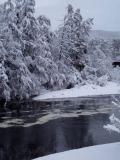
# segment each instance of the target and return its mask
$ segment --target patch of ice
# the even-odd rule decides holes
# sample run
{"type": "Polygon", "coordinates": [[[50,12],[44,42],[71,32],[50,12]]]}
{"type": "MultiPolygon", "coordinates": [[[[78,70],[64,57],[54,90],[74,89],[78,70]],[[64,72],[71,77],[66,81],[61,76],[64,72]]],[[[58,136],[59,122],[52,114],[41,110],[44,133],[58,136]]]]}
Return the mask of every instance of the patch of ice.
{"type": "Polygon", "coordinates": [[[102,113],[109,113],[111,109],[112,110],[115,109],[111,107],[107,107],[105,108],[100,108],[96,110],[86,110],[88,109],[84,110],[77,110],[67,113],[69,112],[63,112],[59,109],[56,109],[52,111],[48,111],[45,113],[47,114],[37,119],[36,118],[36,122],[30,123],[24,123],[24,120],[20,119],[10,119],[12,120],[7,119],[0,123],[0,128],[4,128],[11,127],[17,125],[24,127],[28,127],[36,125],[41,125],[46,123],[52,120],[54,120],[62,118],[73,118],[81,116],[85,115],[84,116],[94,115],[102,113]]]}

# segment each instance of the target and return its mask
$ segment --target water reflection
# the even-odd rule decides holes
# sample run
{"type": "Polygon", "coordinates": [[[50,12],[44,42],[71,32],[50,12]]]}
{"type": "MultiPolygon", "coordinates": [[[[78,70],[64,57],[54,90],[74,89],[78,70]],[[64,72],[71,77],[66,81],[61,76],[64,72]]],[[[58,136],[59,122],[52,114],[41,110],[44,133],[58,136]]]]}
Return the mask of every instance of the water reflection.
{"type": "Polygon", "coordinates": [[[105,98],[83,99],[76,99],[75,101],[55,102],[24,102],[20,104],[12,103],[8,104],[6,111],[1,111],[0,114],[1,119],[0,124],[0,160],[28,160],[53,153],[59,152],[67,150],[73,149],[99,144],[115,142],[120,141],[120,136],[116,133],[109,134],[106,130],[102,129],[104,124],[108,123],[109,119],[109,115],[118,109],[113,106],[111,97],[103,97],[105,98]]]}
{"type": "Polygon", "coordinates": [[[112,97],[108,97],[100,98],[102,97],[97,97],[95,98],[74,99],[71,101],[66,101],[46,102],[37,102],[33,101],[27,102],[23,102],[19,103],[15,102],[8,104],[7,109],[5,110],[1,109],[0,114],[0,128],[3,128],[15,126],[15,125],[18,126],[28,127],[39,124],[43,124],[56,119],[61,118],[78,117],[84,115],[92,115],[102,113],[109,113],[114,111],[112,110],[118,109],[112,103],[112,97]]]}

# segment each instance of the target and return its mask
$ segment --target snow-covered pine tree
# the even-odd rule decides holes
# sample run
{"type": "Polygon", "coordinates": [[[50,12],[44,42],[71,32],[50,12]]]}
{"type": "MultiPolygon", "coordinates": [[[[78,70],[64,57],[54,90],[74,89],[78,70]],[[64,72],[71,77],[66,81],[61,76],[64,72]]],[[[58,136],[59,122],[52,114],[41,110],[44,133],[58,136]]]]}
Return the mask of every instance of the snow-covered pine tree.
{"type": "Polygon", "coordinates": [[[58,67],[60,72],[64,74],[66,78],[68,83],[72,81],[73,84],[74,82],[73,78],[70,77],[76,77],[74,76],[73,75],[74,70],[76,72],[74,67],[73,66],[72,60],[71,58],[73,53],[74,43],[74,10],[72,5],[70,3],[67,8],[67,13],[64,18],[63,24],[62,24],[57,32],[58,38],[58,43],[57,41],[58,47],[58,67]]]}
{"type": "Polygon", "coordinates": [[[11,24],[11,22],[14,18],[14,13],[13,15],[14,11],[13,13],[14,9],[14,6],[11,0],[7,0],[4,4],[5,17],[9,24],[9,21],[11,24]]]}
{"type": "Polygon", "coordinates": [[[74,32],[73,31],[73,19],[74,11],[72,5],[68,5],[67,9],[67,13],[65,17],[64,18],[64,22],[59,29],[58,33],[59,43],[59,59],[61,59],[63,57],[64,60],[67,64],[68,60],[70,64],[71,58],[70,60],[70,55],[72,51],[73,46],[74,48],[73,36],[74,32]]]}
{"type": "Polygon", "coordinates": [[[87,36],[89,35],[90,27],[91,29],[92,19],[89,19],[85,21],[84,22],[80,12],[80,9],[78,9],[74,12],[72,5],[69,5],[68,7],[67,14],[64,19],[64,23],[60,28],[58,32],[59,36],[58,35],[59,41],[59,50],[60,58],[63,57],[65,57],[62,59],[65,59],[67,63],[72,64],[76,69],[80,71],[82,70],[84,66],[82,63],[84,62],[83,55],[87,53],[87,36]]]}
{"type": "Polygon", "coordinates": [[[36,44],[37,48],[36,53],[31,66],[34,70],[33,74],[35,74],[38,79],[38,83],[45,87],[46,88],[52,88],[57,86],[61,86],[62,84],[62,77],[58,71],[58,67],[55,61],[54,60],[52,52],[53,40],[54,33],[52,33],[50,29],[51,25],[51,23],[49,19],[48,19],[44,16],[40,16],[37,18],[39,30],[38,34],[38,38],[36,44]]]}
{"type": "Polygon", "coordinates": [[[36,20],[34,16],[35,8],[35,0],[25,0],[23,1],[22,12],[22,27],[21,25],[22,29],[22,33],[23,32],[25,37],[24,37],[27,42],[27,40],[30,41],[35,40],[37,35],[37,30],[36,32],[37,28],[37,25],[36,20]]]}
{"type": "Polygon", "coordinates": [[[8,78],[8,77],[6,73],[6,70],[4,66],[5,64],[4,65],[6,51],[5,50],[1,41],[0,42],[0,100],[3,99],[9,100],[10,98],[10,89],[8,85],[8,81],[9,83],[8,78]]]}
{"type": "Polygon", "coordinates": [[[76,68],[80,71],[84,68],[85,59],[84,55],[87,54],[87,38],[89,34],[89,32],[91,28],[92,23],[92,19],[89,19],[85,21],[84,22],[82,16],[80,12],[80,9],[77,9],[74,14],[74,45],[73,50],[71,55],[73,64],[75,67],[76,68]]]}
{"type": "Polygon", "coordinates": [[[38,42],[41,48],[41,50],[39,54],[46,58],[49,57],[47,58],[52,58],[51,51],[51,47],[53,42],[52,41],[53,32],[50,30],[51,26],[51,23],[49,19],[44,16],[40,16],[37,18],[39,29],[39,33],[38,42]]]}
{"type": "Polygon", "coordinates": [[[1,95],[0,93],[0,99],[4,99],[9,100],[10,98],[10,89],[7,83],[8,83],[8,78],[6,74],[6,71],[3,64],[1,62],[0,64],[0,91],[1,95]]]}
{"type": "Polygon", "coordinates": [[[37,38],[38,33],[37,22],[35,16],[34,18],[35,6],[35,0],[26,0],[22,1],[22,0],[18,2],[16,2],[17,6],[16,4],[16,8],[17,22],[16,20],[17,26],[18,26],[22,36],[22,47],[24,56],[29,56],[34,57],[34,52],[36,45],[35,47],[35,42],[37,38]]]}
{"type": "Polygon", "coordinates": [[[23,8],[24,0],[15,0],[15,13],[16,17],[15,18],[15,22],[19,30],[20,28],[21,30],[22,25],[21,27],[22,23],[23,17],[23,8]]]}
{"type": "Polygon", "coordinates": [[[81,82],[81,78],[80,71],[83,70],[85,64],[85,58],[84,56],[87,52],[87,37],[88,37],[92,22],[92,19],[89,19],[84,21],[81,15],[80,10],[81,9],[78,9],[74,12],[72,5],[68,5],[67,12],[67,13],[64,19],[64,22],[60,27],[57,33],[58,35],[58,40],[59,52],[58,50],[59,56],[56,57],[59,57],[58,64],[60,72],[63,70],[64,71],[64,75],[66,75],[67,81],[68,82],[72,81],[73,84],[81,82]],[[70,78],[73,77],[75,78],[70,78]]]}
{"type": "Polygon", "coordinates": [[[35,89],[40,91],[40,88],[45,85],[46,86],[49,88],[53,86],[55,81],[56,84],[60,83],[59,82],[57,66],[53,60],[53,58],[51,54],[51,49],[52,33],[50,30],[50,25],[51,27],[50,20],[48,19],[44,16],[40,16],[36,19],[34,16],[34,12],[35,2],[34,0],[28,1],[26,0],[22,2],[22,5],[17,4],[19,5],[16,6],[20,6],[15,10],[21,15],[17,17],[22,17],[21,21],[19,24],[19,29],[21,33],[22,36],[21,40],[22,48],[23,48],[22,53],[26,62],[28,68],[32,76],[37,87],[35,89]],[[20,9],[20,13],[19,11],[20,9]]]}
{"type": "Polygon", "coordinates": [[[5,65],[7,76],[8,76],[9,86],[11,90],[11,98],[16,98],[14,97],[18,96],[21,98],[25,97],[29,97],[32,94],[33,88],[34,85],[32,80],[31,79],[31,75],[25,63],[24,57],[22,53],[22,47],[20,41],[20,37],[17,35],[21,34],[19,32],[19,28],[17,27],[15,19],[16,19],[15,8],[13,8],[13,5],[11,1],[7,1],[4,6],[4,10],[5,18],[3,22],[5,25],[1,32],[2,32],[1,40],[4,48],[6,52],[5,59],[5,65]],[[12,8],[9,7],[11,7],[12,5],[12,8]]]}

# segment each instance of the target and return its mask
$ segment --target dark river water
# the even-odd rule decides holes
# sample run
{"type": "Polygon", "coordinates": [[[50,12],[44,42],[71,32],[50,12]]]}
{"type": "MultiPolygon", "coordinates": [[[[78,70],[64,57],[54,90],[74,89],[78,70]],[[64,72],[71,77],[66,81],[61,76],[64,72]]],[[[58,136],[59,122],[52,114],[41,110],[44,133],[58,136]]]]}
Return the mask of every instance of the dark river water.
{"type": "Polygon", "coordinates": [[[37,102],[33,101],[17,103],[18,102],[12,102],[8,104],[6,109],[0,109],[0,160],[29,160],[46,155],[59,152],[73,149],[77,149],[82,147],[108,143],[120,141],[120,135],[116,133],[110,133],[102,128],[105,124],[109,123],[109,116],[114,112],[118,114],[118,109],[113,103],[113,96],[105,97],[83,98],[77,98],[75,99],[62,101],[62,100],[51,102],[37,102]]]}

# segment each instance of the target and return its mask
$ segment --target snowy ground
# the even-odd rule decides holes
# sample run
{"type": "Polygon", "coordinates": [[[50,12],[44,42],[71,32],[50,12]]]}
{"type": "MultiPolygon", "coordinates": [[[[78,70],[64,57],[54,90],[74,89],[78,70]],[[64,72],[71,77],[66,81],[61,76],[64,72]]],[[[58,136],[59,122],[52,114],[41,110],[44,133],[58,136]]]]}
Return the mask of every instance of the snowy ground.
{"type": "Polygon", "coordinates": [[[111,144],[101,145],[97,146],[84,148],[83,149],[73,150],[61,153],[51,155],[36,159],[37,160],[120,160],[120,143],[115,143],[111,144]]]}
{"type": "Polygon", "coordinates": [[[66,98],[84,97],[98,95],[120,94],[120,85],[117,84],[113,82],[108,82],[106,86],[103,87],[89,84],[88,85],[80,86],[76,86],[75,88],[62,90],[58,91],[55,91],[44,94],[34,98],[34,100],[46,100],[51,99],[66,98]]]}

